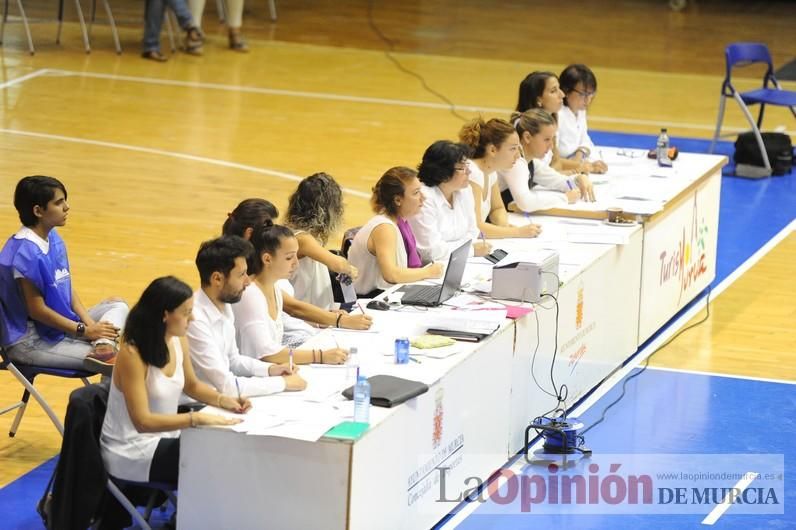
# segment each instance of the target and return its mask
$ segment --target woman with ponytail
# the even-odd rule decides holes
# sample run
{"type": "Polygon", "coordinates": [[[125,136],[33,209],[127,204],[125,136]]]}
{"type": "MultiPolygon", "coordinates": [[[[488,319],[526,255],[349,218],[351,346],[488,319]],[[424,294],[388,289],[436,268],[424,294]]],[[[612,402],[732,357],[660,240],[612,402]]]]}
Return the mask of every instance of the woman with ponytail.
{"type": "MultiPolygon", "coordinates": [[[[252,285],[244,291],[240,302],[231,306],[235,317],[236,338],[241,353],[267,362],[284,363],[291,360],[290,348],[283,346],[284,329],[282,321],[283,299],[282,290],[276,286],[277,281],[288,279],[298,266],[298,243],[292,231],[285,226],[273,224],[270,219],[257,227],[253,228],[250,240],[254,247],[254,253],[249,261],[248,273],[253,276],[252,285]]],[[[347,352],[338,348],[325,350],[313,350],[305,349],[293,351],[292,362],[299,364],[317,363],[332,364],[343,364],[347,357],[347,352]]]]}
{"type": "Polygon", "coordinates": [[[531,224],[520,226],[509,225],[507,212],[502,200],[498,183],[497,171],[509,170],[520,157],[520,148],[518,134],[509,123],[500,119],[491,119],[485,122],[479,117],[463,126],[459,133],[460,141],[470,147],[473,154],[467,162],[470,172],[470,186],[473,194],[476,222],[481,233],[487,238],[537,237],[541,230],[539,225],[531,224]]]}
{"type": "Polygon", "coordinates": [[[530,212],[558,207],[576,202],[581,196],[580,187],[589,181],[587,175],[580,175],[573,178],[565,176],[549,166],[542,159],[552,146],[556,132],[556,122],[552,115],[542,109],[537,108],[521,113],[515,112],[510,119],[519,137],[523,154],[508,171],[498,171],[502,200],[508,210],[530,212]]]}

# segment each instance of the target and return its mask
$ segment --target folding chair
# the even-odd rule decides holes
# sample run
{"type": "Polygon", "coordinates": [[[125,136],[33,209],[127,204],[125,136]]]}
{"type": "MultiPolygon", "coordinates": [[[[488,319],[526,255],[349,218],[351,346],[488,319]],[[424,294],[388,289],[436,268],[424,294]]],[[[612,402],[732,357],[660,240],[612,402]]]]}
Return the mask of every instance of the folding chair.
{"type": "Polygon", "coordinates": [[[756,138],[767,173],[771,176],[771,166],[760,131],[766,105],[784,106],[789,108],[796,118],[796,91],[783,90],[774,75],[774,70],[770,54],[766,45],[761,43],[734,43],[727,46],[725,51],[726,65],[726,75],[722,85],[716,130],[709,151],[713,152],[720,133],[724,115],[726,98],[732,98],[738,103],[756,138]],[[753,64],[765,64],[767,68],[763,78],[762,87],[751,91],[739,92],[733,85],[731,81],[731,75],[733,68],[747,66],[753,64]],[[748,105],[760,104],[760,109],[756,123],[748,107],[748,105]]]}
{"type": "MultiPolygon", "coordinates": [[[[27,39],[30,55],[35,55],[35,50],[29,26],[29,22],[23,4],[23,0],[16,0],[20,20],[24,27],[27,39]]],[[[89,38],[81,5],[79,0],[75,0],[76,10],[86,53],[90,53],[90,47],[89,38]]],[[[59,0],[57,17],[58,25],[56,39],[56,44],[60,44],[60,39],[63,21],[64,11],[64,0],[59,0]]],[[[0,45],[2,45],[4,34],[5,26],[8,21],[8,8],[9,0],[3,0],[4,6],[2,18],[0,22],[0,45]]]]}
{"type": "Polygon", "coordinates": [[[2,360],[0,368],[9,371],[22,385],[24,389],[21,399],[16,403],[0,410],[0,415],[17,409],[16,415],[9,431],[9,436],[14,437],[26,409],[29,398],[32,394],[63,437],[64,428],[63,424],[50,406],[34,386],[34,378],[39,375],[48,375],[73,379],[80,378],[85,385],[90,385],[88,379],[96,373],[75,369],[63,369],[29,365],[16,364],[11,361],[5,348],[0,348],[0,356],[2,360]]]}
{"type": "Polygon", "coordinates": [[[108,474],[102,461],[100,446],[100,435],[107,405],[108,384],[94,384],[74,390],[70,396],[66,419],[67,432],[57,466],[52,480],[53,488],[50,506],[51,510],[47,515],[55,527],[87,527],[89,522],[98,527],[104,526],[102,520],[95,518],[103,506],[99,489],[104,486],[133,519],[136,525],[145,530],[151,530],[149,519],[158,491],[166,492],[176,507],[176,484],[155,482],[137,482],[118,479],[108,474]],[[154,491],[148,496],[146,513],[142,515],[122,489],[129,487],[147,488],[154,491]],[[90,505],[85,504],[90,499],[90,505]]]}

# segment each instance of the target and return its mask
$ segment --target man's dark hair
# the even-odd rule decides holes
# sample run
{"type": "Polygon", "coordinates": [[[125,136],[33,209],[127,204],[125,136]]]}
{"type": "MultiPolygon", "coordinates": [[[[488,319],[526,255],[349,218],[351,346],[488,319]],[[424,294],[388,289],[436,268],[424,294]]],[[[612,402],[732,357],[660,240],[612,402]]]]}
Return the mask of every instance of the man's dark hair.
{"type": "Polygon", "coordinates": [[[33,227],[38,223],[38,219],[33,212],[34,207],[38,206],[43,209],[47,209],[47,204],[54,198],[56,189],[61,189],[66,199],[67,193],[65,187],[60,181],[52,177],[46,176],[37,175],[23,177],[17,184],[14,195],[14,205],[19,215],[20,220],[25,227],[33,227]]]}
{"type": "Polygon", "coordinates": [[[215,239],[203,242],[200,247],[195,260],[202,286],[209,285],[212,272],[220,272],[226,278],[234,267],[236,258],[241,257],[248,259],[253,251],[252,244],[238,236],[225,235],[215,239]]]}

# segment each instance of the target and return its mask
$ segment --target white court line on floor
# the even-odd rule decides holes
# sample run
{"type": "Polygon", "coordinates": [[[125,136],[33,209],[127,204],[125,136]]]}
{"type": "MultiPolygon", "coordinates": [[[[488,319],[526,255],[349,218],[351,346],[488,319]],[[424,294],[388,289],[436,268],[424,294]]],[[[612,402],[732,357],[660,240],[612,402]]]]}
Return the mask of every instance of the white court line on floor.
{"type": "MultiPolygon", "coordinates": [[[[687,312],[682,315],[624,366],[616,371],[610,376],[585,400],[569,412],[569,416],[579,417],[592,407],[606,394],[626,377],[675,334],[705,307],[706,296],[702,296],[687,312]]],[[[796,218],[774,236],[712,290],[711,297],[713,301],[745,272],[753,266],[781,241],[796,229],[796,218]]],[[[479,507],[480,502],[469,502],[456,514],[439,529],[455,529],[460,524],[479,507]]],[[[519,472],[524,464],[524,460],[521,456],[509,469],[519,472]]],[[[543,442],[541,439],[528,450],[531,451],[540,448],[543,442]]]]}
{"type": "MultiPolygon", "coordinates": [[[[276,170],[223,160],[177,152],[125,144],[43,133],[0,128],[0,133],[52,140],[110,148],[163,156],[196,162],[200,162],[227,168],[237,169],[280,178],[296,182],[300,182],[304,178],[297,175],[276,170]]],[[[350,195],[370,200],[371,194],[349,188],[342,188],[343,192],[350,195]]]]}
{"type": "Polygon", "coordinates": [[[39,69],[27,74],[0,84],[0,90],[19,84],[39,76],[44,75],[48,73],[48,69],[39,69]]]}
{"type": "MultiPolygon", "coordinates": [[[[360,96],[322,92],[315,92],[219,84],[190,81],[182,81],[147,77],[74,71],[59,69],[46,69],[49,75],[72,76],[134,82],[158,85],[197,88],[302,98],[388,105],[395,106],[425,108],[449,111],[451,107],[446,104],[429,102],[360,96]]],[[[686,129],[715,131],[715,124],[700,124],[662,120],[650,120],[590,115],[589,120],[593,122],[601,122],[618,124],[650,126],[657,129],[663,125],[672,129],[686,129]]],[[[456,110],[478,113],[482,112],[509,116],[513,109],[456,104],[456,110]]],[[[741,127],[725,126],[721,129],[725,132],[740,132],[748,129],[741,127]]],[[[785,130],[785,134],[796,135],[796,132],[785,130]]]]}
{"type": "Polygon", "coordinates": [[[706,525],[712,525],[732,506],[734,498],[743,493],[743,492],[755,479],[759,477],[758,473],[747,472],[744,477],[738,481],[730,492],[722,499],[721,503],[717,504],[711,512],[702,520],[701,524],[706,525]]]}

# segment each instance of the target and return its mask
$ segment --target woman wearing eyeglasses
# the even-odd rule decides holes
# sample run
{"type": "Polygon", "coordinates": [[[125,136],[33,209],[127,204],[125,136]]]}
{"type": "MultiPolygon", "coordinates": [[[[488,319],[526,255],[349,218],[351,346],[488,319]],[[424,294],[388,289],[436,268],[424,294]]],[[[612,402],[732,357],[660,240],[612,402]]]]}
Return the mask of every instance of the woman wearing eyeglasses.
{"type": "Polygon", "coordinates": [[[423,262],[428,263],[435,261],[444,262],[454,250],[469,240],[473,242],[472,249],[476,256],[487,255],[491,250],[490,244],[478,240],[479,232],[475,217],[474,199],[469,184],[470,169],[467,163],[471,150],[467,145],[440,139],[427,148],[418,169],[418,178],[423,184],[422,190],[425,200],[419,214],[409,219],[417,244],[417,249],[423,262]]]}
{"type": "Polygon", "coordinates": [[[586,66],[582,64],[573,64],[566,67],[562,72],[559,78],[560,87],[564,95],[563,105],[558,113],[558,149],[560,156],[580,162],[586,162],[590,165],[592,172],[603,173],[608,169],[606,163],[594,156],[594,145],[588,133],[586,113],[597,91],[597,82],[594,73],[586,66]]]}

